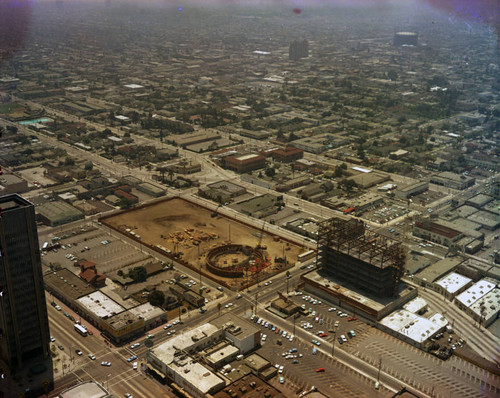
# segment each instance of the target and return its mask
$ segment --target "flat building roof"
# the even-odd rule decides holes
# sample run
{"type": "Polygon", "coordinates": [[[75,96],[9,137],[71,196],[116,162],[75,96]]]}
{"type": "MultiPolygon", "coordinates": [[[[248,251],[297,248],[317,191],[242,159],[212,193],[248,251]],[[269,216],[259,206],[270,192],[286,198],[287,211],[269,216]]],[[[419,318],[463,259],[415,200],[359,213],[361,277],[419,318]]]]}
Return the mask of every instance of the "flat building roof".
{"type": "Polygon", "coordinates": [[[449,293],[453,294],[455,293],[468,284],[473,280],[456,272],[451,272],[440,279],[435,283],[440,286],[449,293]]]}
{"type": "Polygon", "coordinates": [[[479,300],[488,293],[494,289],[496,285],[493,282],[486,279],[482,279],[470,287],[462,293],[456,297],[457,302],[458,301],[467,307],[471,307],[475,302],[479,300]]]}
{"type": "Polygon", "coordinates": [[[79,298],[78,301],[83,306],[90,312],[91,312],[100,318],[107,318],[117,314],[124,311],[126,309],[114,301],[108,296],[100,291],[97,291],[86,296],[79,298]]]}

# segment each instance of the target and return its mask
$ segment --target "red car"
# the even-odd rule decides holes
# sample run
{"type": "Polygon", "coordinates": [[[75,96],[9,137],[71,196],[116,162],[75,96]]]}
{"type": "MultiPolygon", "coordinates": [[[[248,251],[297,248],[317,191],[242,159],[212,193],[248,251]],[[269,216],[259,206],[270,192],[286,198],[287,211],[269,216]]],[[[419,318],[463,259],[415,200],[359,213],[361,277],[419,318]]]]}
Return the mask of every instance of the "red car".
{"type": "Polygon", "coordinates": [[[354,317],[348,317],[347,321],[348,320],[349,321],[353,321],[357,320],[357,317],[353,316],[354,317]]]}
{"type": "Polygon", "coordinates": [[[322,338],[326,337],[329,335],[326,333],[320,333],[318,336],[322,338]]]}
{"type": "Polygon", "coordinates": [[[317,367],[316,372],[325,372],[325,369],[323,368],[318,368],[317,367]]]}

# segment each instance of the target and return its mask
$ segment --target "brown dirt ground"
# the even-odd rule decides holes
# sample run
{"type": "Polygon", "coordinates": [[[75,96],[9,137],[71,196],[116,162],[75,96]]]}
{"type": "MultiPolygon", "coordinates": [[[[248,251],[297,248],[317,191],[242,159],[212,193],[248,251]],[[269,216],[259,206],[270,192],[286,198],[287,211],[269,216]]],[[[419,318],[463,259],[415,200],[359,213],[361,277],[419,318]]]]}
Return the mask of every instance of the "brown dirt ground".
{"type": "MultiPolygon", "coordinates": [[[[255,247],[259,242],[261,231],[257,229],[220,215],[216,217],[211,217],[212,212],[195,204],[179,198],[176,198],[107,218],[103,222],[127,234],[126,229],[129,228],[141,237],[142,242],[151,246],[161,245],[174,252],[176,250],[183,253],[181,258],[198,269],[198,248],[188,239],[176,245],[168,235],[175,234],[186,236],[186,229],[192,228],[191,233],[200,235],[205,234],[214,234],[215,239],[200,240],[199,251],[203,274],[209,273],[204,266],[204,255],[209,249],[228,242],[230,233],[231,242],[255,247]]],[[[274,235],[264,232],[262,236],[262,246],[267,246],[267,254],[271,259],[271,266],[267,268],[265,274],[259,275],[259,280],[263,280],[274,274],[285,270],[274,265],[274,258],[286,256],[289,263],[293,264],[297,259],[298,254],[305,250],[301,247],[280,239],[276,240],[274,235]]],[[[213,275],[217,279],[233,286],[237,283],[233,280],[213,275]]],[[[256,282],[255,277],[251,284],[256,282]]]]}

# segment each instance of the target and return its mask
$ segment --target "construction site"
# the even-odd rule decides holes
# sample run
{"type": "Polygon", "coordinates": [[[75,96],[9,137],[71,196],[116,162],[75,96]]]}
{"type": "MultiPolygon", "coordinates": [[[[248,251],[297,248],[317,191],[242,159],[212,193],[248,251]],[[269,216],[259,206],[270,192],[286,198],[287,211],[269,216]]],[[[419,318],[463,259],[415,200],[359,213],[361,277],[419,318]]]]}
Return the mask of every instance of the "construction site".
{"type": "Polygon", "coordinates": [[[347,220],[337,218],[333,218],[319,223],[317,262],[320,268],[301,275],[301,281],[305,291],[316,295],[335,305],[341,306],[345,310],[361,316],[370,321],[378,321],[417,296],[418,290],[401,282],[405,261],[405,253],[400,243],[396,242],[376,233],[367,231],[363,222],[355,218],[347,220]]]}
{"type": "Polygon", "coordinates": [[[139,242],[142,246],[147,247],[188,266],[195,271],[235,291],[255,284],[285,270],[295,263],[297,256],[305,249],[269,232],[264,222],[260,229],[224,216],[181,198],[173,198],[146,206],[129,210],[113,216],[101,218],[102,223],[139,242]]]}
{"type": "Polygon", "coordinates": [[[333,218],[319,223],[318,242],[318,261],[323,271],[333,276],[336,280],[345,281],[377,297],[390,297],[396,294],[404,270],[405,258],[405,253],[400,243],[389,239],[382,235],[366,230],[364,222],[355,218],[347,220],[337,218],[333,218]]]}

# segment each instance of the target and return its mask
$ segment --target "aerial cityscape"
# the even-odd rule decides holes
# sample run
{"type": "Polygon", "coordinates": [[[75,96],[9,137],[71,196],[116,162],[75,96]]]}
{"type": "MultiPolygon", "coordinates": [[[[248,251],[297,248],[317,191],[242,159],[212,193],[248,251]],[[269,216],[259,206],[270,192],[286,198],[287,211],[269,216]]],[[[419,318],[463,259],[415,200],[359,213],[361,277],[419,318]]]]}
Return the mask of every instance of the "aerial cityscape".
{"type": "Polygon", "coordinates": [[[500,141],[498,1],[492,0],[246,0],[0,0],[0,398],[107,398],[416,397],[420,398],[495,397],[500,396],[500,204],[499,153],[500,141]]]}

